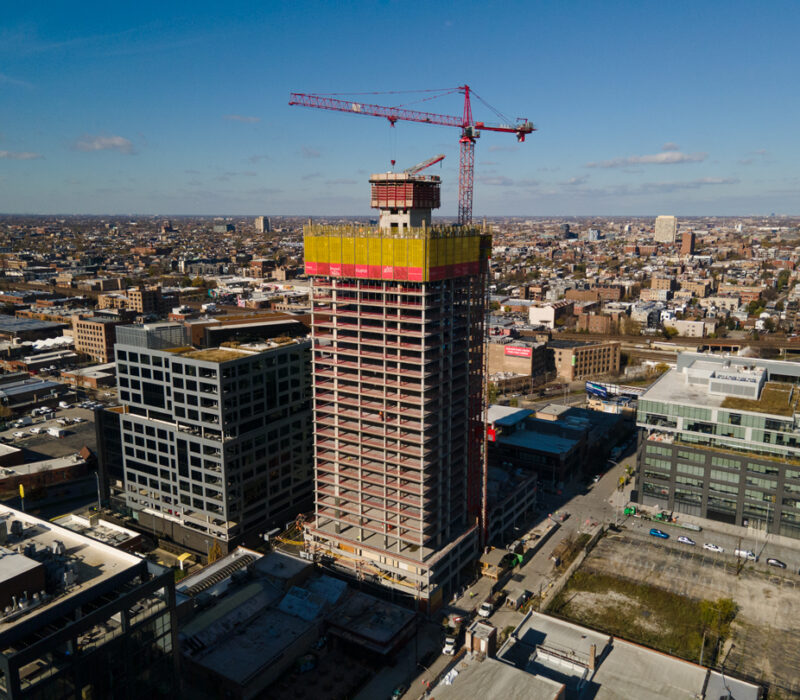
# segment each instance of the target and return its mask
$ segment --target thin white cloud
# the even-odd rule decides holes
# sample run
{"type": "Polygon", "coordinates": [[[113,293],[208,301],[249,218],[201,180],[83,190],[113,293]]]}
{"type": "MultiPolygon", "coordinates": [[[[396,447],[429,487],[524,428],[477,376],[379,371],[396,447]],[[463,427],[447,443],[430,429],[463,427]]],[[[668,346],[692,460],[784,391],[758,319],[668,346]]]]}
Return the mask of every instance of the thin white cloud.
{"type": "Polygon", "coordinates": [[[244,123],[251,123],[249,124],[260,122],[261,118],[259,117],[234,114],[230,114],[226,115],[223,115],[223,118],[230,121],[234,121],[244,123]]]}
{"type": "Polygon", "coordinates": [[[19,160],[31,160],[44,158],[41,154],[33,152],[13,152],[4,150],[0,152],[0,159],[19,160]]]}
{"type": "Polygon", "coordinates": [[[737,164],[747,166],[756,163],[764,163],[769,162],[767,159],[768,152],[764,149],[757,149],[749,152],[745,158],[739,160],[737,164]]]}
{"type": "Polygon", "coordinates": [[[15,78],[6,74],[0,72],[0,84],[3,84],[28,88],[32,88],[33,84],[27,81],[15,78]]]}
{"type": "Polygon", "coordinates": [[[666,142],[662,147],[662,151],[678,151],[680,150],[678,144],[677,144],[673,142],[666,142]]]}
{"type": "Polygon", "coordinates": [[[691,153],[687,154],[679,151],[670,150],[654,154],[629,156],[603,161],[586,163],[586,167],[591,168],[618,168],[627,167],[632,165],[649,164],[663,165],[672,164],[702,162],[707,159],[708,154],[704,152],[691,153]]]}
{"type": "Polygon", "coordinates": [[[80,151],[89,152],[111,150],[115,150],[121,153],[131,155],[135,153],[135,149],[133,143],[127,138],[120,136],[92,136],[86,135],[75,143],[75,148],[80,151]]]}
{"type": "Polygon", "coordinates": [[[535,187],[539,185],[538,181],[531,179],[515,179],[504,176],[484,176],[479,178],[479,183],[490,186],[511,187],[515,186],[522,187],[535,187]]]}
{"type": "Polygon", "coordinates": [[[321,158],[321,152],[313,148],[307,146],[303,146],[301,150],[301,154],[303,158],[310,159],[321,158]]]}
{"type": "Polygon", "coordinates": [[[584,176],[573,177],[566,181],[567,182],[559,183],[568,186],[579,186],[585,184],[588,180],[588,175],[582,175],[584,176]]]}

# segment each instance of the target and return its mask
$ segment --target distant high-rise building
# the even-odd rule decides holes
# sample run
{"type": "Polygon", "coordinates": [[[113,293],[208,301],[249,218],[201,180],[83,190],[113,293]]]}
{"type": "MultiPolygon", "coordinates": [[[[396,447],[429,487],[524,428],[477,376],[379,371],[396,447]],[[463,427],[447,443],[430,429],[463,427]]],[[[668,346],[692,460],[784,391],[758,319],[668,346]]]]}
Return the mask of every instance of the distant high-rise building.
{"type": "Polygon", "coordinates": [[[561,225],[561,229],[562,237],[564,238],[568,238],[570,233],[570,224],[566,223],[565,223],[561,225]]]}
{"type": "Polygon", "coordinates": [[[266,341],[227,347],[198,349],[188,344],[185,328],[178,323],[119,327],[115,349],[120,403],[124,404],[119,419],[123,459],[126,505],[146,528],[205,555],[215,539],[223,551],[267,527],[286,522],[312,503],[311,417],[309,386],[310,343],[306,340],[266,341]]]}
{"type": "Polygon", "coordinates": [[[378,227],[308,225],[305,229],[305,268],[312,280],[312,323],[314,347],[316,508],[305,534],[307,549],[314,557],[364,580],[402,592],[426,610],[436,610],[454,590],[462,571],[476,560],[486,519],[484,505],[483,426],[484,322],[490,237],[476,227],[431,226],[431,210],[440,206],[440,177],[387,173],[371,176],[372,206],[381,210],[378,227]]]}
{"type": "Polygon", "coordinates": [[[226,233],[235,232],[235,225],[231,224],[213,224],[213,233],[226,233]]]}
{"type": "Polygon", "coordinates": [[[657,216],[655,223],[655,242],[672,243],[676,241],[678,226],[677,220],[675,216],[657,216]]]}
{"type": "Polygon", "coordinates": [[[683,256],[694,254],[696,237],[694,232],[683,232],[681,238],[681,249],[680,254],[683,256]]]}
{"type": "Polygon", "coordinates": [[[267,233],[271,231],[271,227],[269,218],[265,216],[256,216],[255,219],[255,226],[256,232],[261,233],[267,233]]]}

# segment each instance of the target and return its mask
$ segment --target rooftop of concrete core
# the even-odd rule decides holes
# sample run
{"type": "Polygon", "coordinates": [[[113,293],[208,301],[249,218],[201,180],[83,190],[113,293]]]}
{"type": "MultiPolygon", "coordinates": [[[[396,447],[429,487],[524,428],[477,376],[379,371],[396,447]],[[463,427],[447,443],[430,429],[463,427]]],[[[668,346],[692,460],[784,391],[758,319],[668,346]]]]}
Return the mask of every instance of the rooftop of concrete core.
{"type": "Polygon", "coordinates": [[[513,666],[491,658],[480,661],[468,655],[462,662],[458,663],[454,670],[458,672],[447,686],[447,677],[438,684],[430,695],[438,700],[463,700],[467,698],[503,698],[503,700],[559,700],[564,686],[548,679],[534,676],[513,666]]]}

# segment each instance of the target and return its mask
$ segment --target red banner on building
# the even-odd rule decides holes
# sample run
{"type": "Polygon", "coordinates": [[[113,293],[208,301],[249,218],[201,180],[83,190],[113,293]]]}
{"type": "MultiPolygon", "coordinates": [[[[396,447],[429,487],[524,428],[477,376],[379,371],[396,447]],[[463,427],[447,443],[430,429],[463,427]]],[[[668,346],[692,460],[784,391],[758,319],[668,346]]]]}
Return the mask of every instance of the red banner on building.
{"type": "Polygon", "coordinates": [[[532,356],[532,348],[528,347],[508,346],[504,346],[504,354],[508,356],[531,358],[532,356]]]}

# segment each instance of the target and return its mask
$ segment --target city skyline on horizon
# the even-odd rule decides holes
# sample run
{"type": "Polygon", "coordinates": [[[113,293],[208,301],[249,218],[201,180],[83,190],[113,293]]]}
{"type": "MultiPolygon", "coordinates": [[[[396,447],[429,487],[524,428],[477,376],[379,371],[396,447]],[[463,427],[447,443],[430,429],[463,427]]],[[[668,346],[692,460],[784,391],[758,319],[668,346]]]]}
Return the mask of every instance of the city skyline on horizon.
{"type": "MultiPolygon", "coordinates": [[[[367,185],[368,174],[387,170],[393,158],[400,170],[441,151],[447,159],[429,172],[442,176],[443,215],[454,216],[457,200],[458,132],[403,122],[391,129],[385,121],[288,106],[289,92],[408,91],[468,83],[491,104],[512,117],[528,117],[539,129],[520,145],[509,135],[484,132],[476,147],[475,216],[645,216],[668,212],[681,216],[734,216],[797,215],[798,151],[791,115],[797,113],[800,99],[790,88],[799,51],[791,39],[800,22],[800,8],[789,3],[773,3],[754,14],[745,3],[694,5],[640,8],[620,1],[595,8],[578,3],[555,7],[542,4],[510,6],[506,12],[464,8],[354,4],[339,8],[302,3],[289,6],[249,6],[237,16],[220,14],[215,5],[143,6],[133,14],[112,7],[99,14],[92,2],[80,8],[14,8],[0,34],[0,120],[0,211],[12,214],[74,215],[212,215],[369,216],[367,185]],[[384,52],[386,26],[411,42],[422,28],[431,34],[422,51],[399,52],[396,61],[372,60],[384,52]],[[661,31],[670,41],[649,41],[661,31]]],[[[414,100],[409,108],[460,115],[462,104],[457,94],[438,100],[414,100]]],[[[390,105],[412,97],[376,93],[356,99],[390,105]]],[[[498,121],[478,100],[473,101],[476,119],[498,121]]]]}

